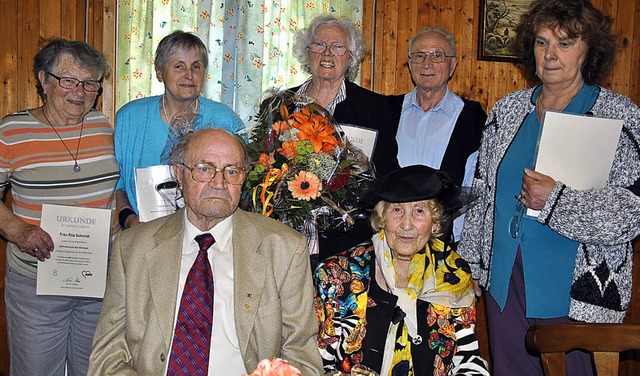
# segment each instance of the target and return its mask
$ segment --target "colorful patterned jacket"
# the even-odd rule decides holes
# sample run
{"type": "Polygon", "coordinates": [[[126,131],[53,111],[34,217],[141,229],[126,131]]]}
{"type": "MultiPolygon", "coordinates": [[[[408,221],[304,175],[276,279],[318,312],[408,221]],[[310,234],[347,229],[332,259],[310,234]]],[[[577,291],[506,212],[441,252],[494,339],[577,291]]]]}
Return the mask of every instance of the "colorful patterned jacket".
{"type": "MultiPolygon", "coordinates": [[[[381,369],[386,338],[390,322],[402,319],[402,311],[396,308],[397,297],[383,289],[375,282],[371,283],[376,267],[374,247],[370,242],[326,259],[316,270],[316,295],[314,303],[320,324],[318,344],[323,359],[325,372],[336,370],[348,373],[354,365],[364,365],[377,372],[381,369]]],[[[486,363],[480,356],[475,330],[475,303],[469,307],[454,309],[435,305],[417,299],[418,332],[421,341],[413,340],[411,351],[415,375],[488,375],[486,363]]],[[[441,275],[458,268],[469,272],[468,265],[454,252],[449,249],[438,251],[431,247],[438,268],[441,275]]],[[[456,277],[452,277],[449,283],[456,283],[456,277]]]]}

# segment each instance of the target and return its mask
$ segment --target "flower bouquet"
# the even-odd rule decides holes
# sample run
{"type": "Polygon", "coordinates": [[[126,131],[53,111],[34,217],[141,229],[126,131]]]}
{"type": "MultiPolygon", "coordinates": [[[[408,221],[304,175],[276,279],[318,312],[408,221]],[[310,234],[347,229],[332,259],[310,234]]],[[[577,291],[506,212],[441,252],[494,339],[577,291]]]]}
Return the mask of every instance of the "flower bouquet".
{"type": "Polygon", "coordinates": [[[300,376],[301,374],[299,370],[295,367],[290,365],[287,361],[279,358],[275,358],[272,360],[264,359],[259,362],[256,369],[249,375],[243,375],[246,376],[300,376]]]}
{"type": "Polygon", "coordinates": [[[246,182],[248,209],[276,219],[294,228],[308,237],[313,236],[314,229],[323,230],[340,228],[347,230],[353,223],[353,216],[357,214],[359,200],[369,187],[372,180],[370,163],[362,151],[350,144],[330,114],[312,100],[289,91],[275,92],[263,103],[258,119],[258,124],[253,130],[248,148],[250,156],[255,162],[248,174],[246,182]]]}

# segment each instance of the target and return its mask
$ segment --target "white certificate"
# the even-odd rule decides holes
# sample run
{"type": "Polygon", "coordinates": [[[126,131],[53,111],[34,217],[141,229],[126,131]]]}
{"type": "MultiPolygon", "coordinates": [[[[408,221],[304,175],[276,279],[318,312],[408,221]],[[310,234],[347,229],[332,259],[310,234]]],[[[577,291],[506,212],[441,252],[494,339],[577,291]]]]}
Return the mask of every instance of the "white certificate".
{"type": "MultiPolygon", "coordinates": [[[[608,179],[613,162],[623,123],[623,120],[602,118],[590,116],[569,114],[551,111],[545,111],[542,122],[542,126],[535,167],[535,171],[548,175],[574,189],[584,190],[591,188],[598,189],[604,187],[608,179]]],[[[527,215],[537,216],[539,212],[528,208],[527,215]]]]}
{"type": "Polygon", "coordinates": [[[43,204],[40,227],[50,235],[54,244],[54,250],[51,254],[51,258],[43,262],[39,261],[37,271],[37,295],[54,295],[88,297],[103,298],[106,282],[107,262],[110,243],[112,216],[112,209],[103,209],[43,204]]]}
{"type": "Polygon", "coordinates": [[[371,160],[375,147],[377,139],[378,131],[374,129],[367,128],[349,124],[340,124],[341,129],[343,130],[348,140],[355,146],[362,150],[365,155],[371,160]]]}
{"type": "Polygon", "coordinates": [[[176,212],[177,184],[171,175],[170,165],[158,165],[144,168],[136,168],[135,181],[137,200],[139,221],[147,222],[176,212]]]}

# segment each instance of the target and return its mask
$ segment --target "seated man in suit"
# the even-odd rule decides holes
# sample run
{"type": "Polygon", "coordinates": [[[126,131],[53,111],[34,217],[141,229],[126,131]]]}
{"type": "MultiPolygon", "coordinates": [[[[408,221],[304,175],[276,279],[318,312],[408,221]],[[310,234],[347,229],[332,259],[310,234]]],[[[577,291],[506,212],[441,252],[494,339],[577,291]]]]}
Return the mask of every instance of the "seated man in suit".
{"type": "Polygon", "coordinates": [[[172,168],[187,206],[171,215],[135,227],[121,233],[113,244],[107,287],[90,358],[89,375],[148,375],[240,375],[252,372],[261,359],[284,358],[306,375],[320,375],[322,364],[315,340],[317,329],[313,306],[313,289],[306,240],[287,226],[266,217],[237,209],[248,164],[243,141],[221,129],[206,129],[185,135],[176,145],[172,154],[172,168]]]}
{"type": "MultiPolygon", "coordinates": [[[[394,118],[395,132],[398,145],[398,161],[401,167],[417,164],[421,164],[447,172],[458,186],[471,187],[482,132],[487,116],[479,102],[464,100],[449,90],[448,83],[453,76],[458,63],[455,38],[451,33],[439,28],[423,28],[409,42],[409,54],[407,62],[413,82],[416,86],[413,91],[405,95],[391,96],[391,107],[394,118]]],[[[456,242],[460,240],[464,216],[457,213],[453,226],[453,234],[456,242]]],[[[449,241],[451,229],[444,228],[443,233],[448,235],[445,240],[449,241]]]]}

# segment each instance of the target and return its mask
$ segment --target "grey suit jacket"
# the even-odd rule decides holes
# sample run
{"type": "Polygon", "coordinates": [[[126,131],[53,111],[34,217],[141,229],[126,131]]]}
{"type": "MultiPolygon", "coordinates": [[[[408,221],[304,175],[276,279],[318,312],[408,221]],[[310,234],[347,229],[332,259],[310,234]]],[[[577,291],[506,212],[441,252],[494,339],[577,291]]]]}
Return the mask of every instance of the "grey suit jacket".
{"type": "MultiPolygon", "coordinates": [[[[238,210],[233,215],[233,248],[235,321],[241,354],[248,373],[252,372],[260,360],[281,357],[300,369],[303,375],[321,375],[322,363],[316,343],[317,321],[313,308],[313,290],[306,239],[285,225],[257,214],[238,210]]],[[[95,333],[88,375],[162,375],[167,365],[173,333],[184,226],[184,208],[175,214],[137,226],[120,234],[114,242],[109,268],[107,286],[99,322],[95,333]]]]}

